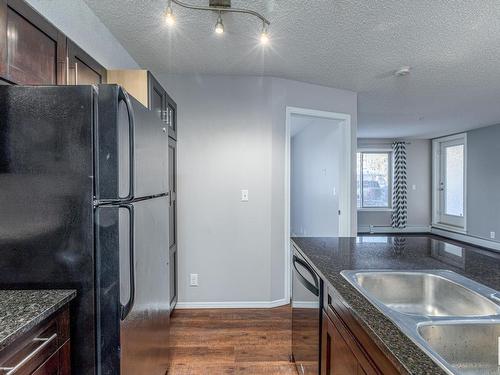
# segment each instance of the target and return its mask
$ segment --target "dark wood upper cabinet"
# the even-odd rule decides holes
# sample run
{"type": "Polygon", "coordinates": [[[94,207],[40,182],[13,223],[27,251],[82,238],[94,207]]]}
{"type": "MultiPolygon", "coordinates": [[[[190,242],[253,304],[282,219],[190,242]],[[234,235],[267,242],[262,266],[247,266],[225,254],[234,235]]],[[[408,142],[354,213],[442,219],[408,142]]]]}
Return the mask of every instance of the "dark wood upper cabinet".
{"type": "Polygon", "coordinates": [[[22,0],[0,0],[0,45],[4,47],[0,53],[0,74],[3,79],[12,83],[30,85],[51,85],[64,83],[64,78],[62,72],[65,62],[66,39],[64,35],[22,0]]]}
{"type": "Polygon", "coordinates": [[[0,0],[0,80],[8,83],[24,85],[53,85],[76,84],[93,84],[106,83],[106,69],[68,38],[53,25],[22,0],[0,0]]]}
{"type": "Polygon", "coordinates": [[[174,139],[177,139],[177,106],[175,102],[173,100],[167,93],[166,95],[166,112],[165,114],[166,118],[166,122],[168,126],[169,136],[170,137],[174,139]]]}
{"type": "Polygon", "coordinates": [[[110,70],[108,73],[108,83],[115,83],[122,86],[133,96],[146,107],[155,112],[159,118],[167,125],[169,137],[173,139],[177,139],[177,107],[175,102],[168,94],[164,88],[148,70],[110,70]]]}
{"type": "Polygon", "coordinates": [[[7,5],[6,0],[0,0],[0,77],[6,77],[7,73],[7,5]]]}
{"type": "Polygon", "coordinates": [[[99,84],[107,82],[107,73],[106,69],[72,41],[67,38],[67,84],[77,85],[99,84]]]}
{"type": "Polygon", "coordinates": [[[149,71],[148,74],[148,104],[149,109],[155,113],[158,117],[162,121],[166,122],[166,97],[167,95],[165,89],[161,85],[154,77],[149,71]]]}

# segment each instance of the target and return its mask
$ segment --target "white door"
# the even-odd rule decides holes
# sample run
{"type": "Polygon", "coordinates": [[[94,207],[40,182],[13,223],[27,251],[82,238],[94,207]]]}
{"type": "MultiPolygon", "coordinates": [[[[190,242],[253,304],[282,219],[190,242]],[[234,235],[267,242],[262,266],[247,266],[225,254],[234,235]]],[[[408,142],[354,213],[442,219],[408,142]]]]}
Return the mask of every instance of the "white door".
{"type": "Polygon", "coordinates": [[[455,227],[461,229],[465,229],[465,216],[466,210],[465,199],[466,165],[466,143],[465,136],[461,135],[450,139],[448,138],[438,141],[438,148],[437,163],[439,167],[437,183],[437,213],[438,223],[455,227]]]}

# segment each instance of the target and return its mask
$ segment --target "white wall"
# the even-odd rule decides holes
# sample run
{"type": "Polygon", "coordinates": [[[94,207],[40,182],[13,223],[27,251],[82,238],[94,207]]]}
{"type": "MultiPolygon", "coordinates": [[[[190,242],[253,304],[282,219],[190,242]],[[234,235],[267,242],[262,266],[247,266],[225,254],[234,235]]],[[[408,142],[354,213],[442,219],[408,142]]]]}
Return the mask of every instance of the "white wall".
{"type": "Polygon", "coordinates": [[[285,248],[284,231],[285,111],[287,106],[293,106],[352,114],[353,142],[355,142],[357,95],[351,92],[274,78],[231,76],[191,76],[155,74],[178,104],[178,172],[179,266],[179,300],[181,306],[186,303],[229,303],[250,301],[257,307],[273,301],[284,302],[285,248]],[[199,273],[199,287],[188,287],[189,273],[199,273]],[[240,189],[249,189],[249,202],[240,202],[240,189]]]}
{"type": "MultiPolygon", "coordinates": [[[[408,209],[408,230],[420,231],[424,228],[429,228],[431,221],[431,178],[432,148],[430,140],[411,139],[406,146],[407,156],[408,209]]],[[[358,211],[358,228],[365,231],[369,225],[391,227],[391,212],[369,211],[358,211]]],[[[391,146],[393,139],[358,139],[358,149],[368,148],[370,149],[380,147],[380,144],[387,148],[391,146]]]]}
{"type": "MultiPolygon", "coordinates": [[[[291,141],[290,214],[291,226],[290,230],[292,236],[330,237],[337,237],[339,232],[339,199],[341,156],[343,137],[339,122],[335,120],[309,117],[308,122],[299,132],[292,136],[291,141]]],[[[292,131],[297,122],[304,122],[303,118],[292,117],[291,123],[292,131]]]]}
{"type": "Polygon", "coordinates": [[[97,61],[107,69],[128,68],[132,69],[140,67],[107,28],[82,0],[26,0],[31,6],[46,18],[97,61]]]}

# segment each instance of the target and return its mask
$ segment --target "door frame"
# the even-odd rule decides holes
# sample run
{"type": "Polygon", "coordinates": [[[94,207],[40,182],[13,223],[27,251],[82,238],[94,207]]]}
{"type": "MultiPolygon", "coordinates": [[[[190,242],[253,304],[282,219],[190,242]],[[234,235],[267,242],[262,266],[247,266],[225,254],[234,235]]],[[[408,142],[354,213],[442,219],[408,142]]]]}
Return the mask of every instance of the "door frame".
{"type": "Polygon", "coordinates": [[[285,174],[284,178],[285,214],[284,248],[285,254],[285,301],[289,302],[291,294],[291,278],[290,261],[291,257],[290,238],[290,188],[291,166],[291,123],[293,115],[301,115],[318,118],[336,120],[341,121],[341,127],[343,142],[343,147],[340,176],[341,183],[339,191],[339,208],[340,212],[339,225],[339,236],[349,237],[352,236],[352,193],[351,189],[352,183],[352,138],[351,115],[349,114],[286,106],[286,113],[285,144],[285,174]]]}
{"type": "Polygon", "coordinates": [[[437,138],[432,140],[432,227],[434,227],[460,233],[467,233],[467,133],[460,133],[444,137],[437,138]],[[463,222],[464,222],[463,227],[455,226],[450,224],[442,223],[440,219],[441,198],[440,188],[439,184],[441,179],[441,171],[442,167],[441,162],[441,144],[457,140],[463,140],[464,148],[464,194],[463,209],[464,213],[463,222]]]}

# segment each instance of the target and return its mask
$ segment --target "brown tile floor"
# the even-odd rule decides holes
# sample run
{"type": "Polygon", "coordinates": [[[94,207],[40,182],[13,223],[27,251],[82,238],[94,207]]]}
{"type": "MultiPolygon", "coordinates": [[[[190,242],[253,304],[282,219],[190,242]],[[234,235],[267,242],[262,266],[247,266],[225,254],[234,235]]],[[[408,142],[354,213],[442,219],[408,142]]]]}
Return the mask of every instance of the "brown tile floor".
{"type": "Polygon", "coordinates": [[[270,309],[217,309],[195,310],[177,310],[173,313],[171,323],[171,367],[168,375],[297,375],[294,365],[288,362],[288,358],[291,348],[291,312],[289,306],[270,309]]]}

